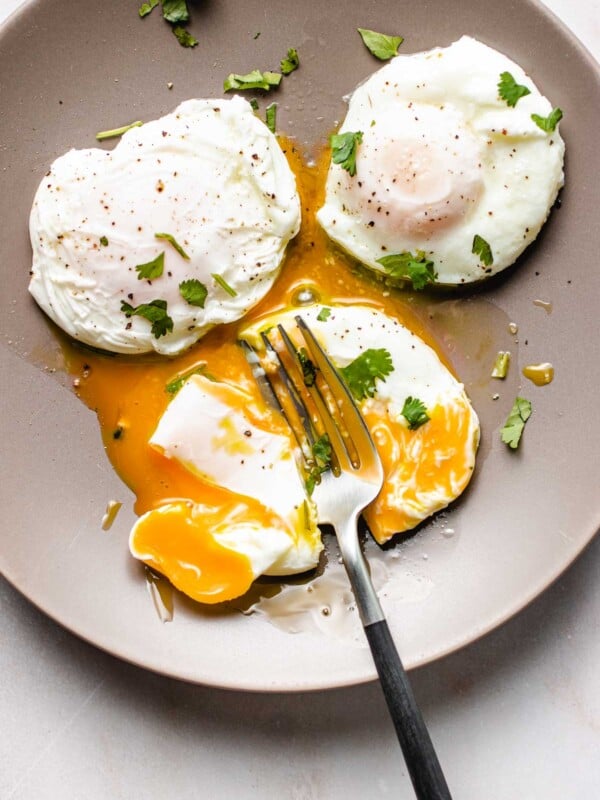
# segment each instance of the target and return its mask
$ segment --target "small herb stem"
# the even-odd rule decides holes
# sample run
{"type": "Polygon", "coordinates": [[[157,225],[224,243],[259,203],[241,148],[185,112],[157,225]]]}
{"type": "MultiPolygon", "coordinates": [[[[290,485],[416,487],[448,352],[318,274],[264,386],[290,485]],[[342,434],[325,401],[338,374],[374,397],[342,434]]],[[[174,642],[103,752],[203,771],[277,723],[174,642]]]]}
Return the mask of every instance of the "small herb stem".
{"type": "Polygon", "coordinates": [[[129,130],[135,127],[139,127],[143,125],[143,121],[136,121],[126,125],[115,129],[98,132],[96,135],[96,140],[101,141],[107,139],[121,136],[129,130]]]}

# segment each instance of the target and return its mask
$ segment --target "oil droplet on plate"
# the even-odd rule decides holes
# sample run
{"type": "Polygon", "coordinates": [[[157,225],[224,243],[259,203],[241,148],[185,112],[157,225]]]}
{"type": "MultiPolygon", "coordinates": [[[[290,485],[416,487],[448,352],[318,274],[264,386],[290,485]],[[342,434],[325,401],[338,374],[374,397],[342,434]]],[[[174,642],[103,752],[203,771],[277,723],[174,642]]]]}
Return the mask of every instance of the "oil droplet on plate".
{"type": "Polygon", "coordinates": [[[548,314],[552,313],[553,307],[552,302],[546,301],[540,299],[536,299],[532,301],[534,305],[543,309],[548,314]]]}
{"type": "Polygon", "coordinates": [[[174,612],[173,592],[173,588],[167,579],[145,566],[144,569],[147,589],[159,618],[164,623],[172,621],[174,612]]]}
{"type": "Polygon", "coordinates": [[[554,375],[554,369],[552,364],[545,361],[544,363],[528,365],[523,368],[522,373],[524,376],[538,386],[546,385],[552,382],[554,375]]]}

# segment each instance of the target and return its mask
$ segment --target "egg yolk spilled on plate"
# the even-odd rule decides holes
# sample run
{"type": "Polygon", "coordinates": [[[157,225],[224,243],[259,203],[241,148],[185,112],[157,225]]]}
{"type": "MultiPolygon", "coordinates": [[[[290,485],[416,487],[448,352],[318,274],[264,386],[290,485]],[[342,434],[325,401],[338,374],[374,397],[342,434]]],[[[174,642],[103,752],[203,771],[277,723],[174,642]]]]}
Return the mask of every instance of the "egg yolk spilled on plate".
{"type": "Polygon", "coordinates": [[[166,575],[177,588],[198,601],[212,604],[244,594],[258,574],[285,575],[315,567],[321,547],[315,508],[300,476],[286,510],[222,484],[217,459],[225,454],[242,475],[245,445],[255,441],[254,434],[244,440],[243,425],[282,447],[287,436],[291,453],[294,446],[285,422],[263,400],[238,342],[241,335],[248,339],[266,326],[268,318],[303,313],[338,366],[343,367],[367,347],[380,346],[393,350],[394,372],[378,384],[377,394],[360,405],[378,446],[387,476],[382,492],[365,516],[375,538],[382,543],[395,533],[409,529],[456,498],[471,478],[478,437],[478,422],[461,386],[435,353],[436,344],[426,330],[426,314],[414,293],[391,291],[333,246],[315,220],[315,210],[322,206],[329,154],[325,152],[315,167],[307,165],[291,143],[279,138],[296,178],[304,215],[300,234],[289,246],[279,278],[266,297],[240,321],[221,325],[174,359],[152,355],[111,356],[64,341],[63,348],[67,367],[74,376],[78,395],[98,416],[106,452],[117,473],[136,495],[135,511],[140,517],[132,533],[131,551],[151,567],[166,575]],[[212,406],[222,401],[230,407],[234,429],[228,441],[224,427],[214,429],[211,437],[191,421],[188,429],[169,428],[169,447],[152,441],[173,404],[182,403],[193,388],[212,406]],[[204,435],[208,452],[215,448],[214,470],[211,458],[200,470],[172,449],[179,436],[182,441],[196,437],[200,453],[204,435]],[[408,395],[421,393],[430,421],[411,431],[399,410],[408,395]],[[394,343],[406,339],[406,357],[421,364],[419,347],[426,348],[431,369],[414,376],[394,343]],[[367,321],[359,343],[345,333],[354,314],[367,321]],[[271,559],[268,564],[258,551],[263,531],[271,559]],[[321,308],[331,308],[329,320],[315,321],[321,308]],[[231,531],[239,531],[243,546],[231,545],[231,531]],[[313,304],[302,308],[307,298],[313,304]]]}

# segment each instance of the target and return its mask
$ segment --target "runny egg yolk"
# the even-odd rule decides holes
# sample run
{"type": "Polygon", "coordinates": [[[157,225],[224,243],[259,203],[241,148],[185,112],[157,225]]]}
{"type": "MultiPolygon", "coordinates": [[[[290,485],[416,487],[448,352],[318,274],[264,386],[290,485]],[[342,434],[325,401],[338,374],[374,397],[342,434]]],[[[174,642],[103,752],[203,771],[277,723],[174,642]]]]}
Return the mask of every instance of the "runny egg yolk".
{"type": "Polygon", "coordinates": [[[400,422],[391,418],[375,405],[364,411],[364,417],[376,443],[384,469],[384,485],[379,495],[363,514],[376,541],[383,544],[396,533],[409,530],[422,520],[424,506],[432,513],[446,506],[449,498],[457,496],[465,488],[471,477],[474,445],[470,425],[470,408],[466,397],[457,397],[453,401],[438,405],[429,412],[430,419],[427,424],[415,430],[410,430],[400,422]]]}
{"type": "MultiPolygon", "coordinates": [[[[281,142],[296,176],[302,201],[303,221],[300,235],[291,243],[279,278],[267,297],[240,322],[217,327],[189,350],[171,360],[153,355],[132,357],[104,355],[65,341],[62,346],[68,370],[77,377],[77,393],[98,415],[105,449],[116,471],[136,495],[135,512],[141,516],[154,509],[163,510],[138,522],[136,547],[148,565],[168,575],[178,588],[201,602],[214,602],[243,593],[253,578],[249,558],[221,545],[215,537],[231,519],[266,528],[274,522],[274,515],[260,503],[205,482],[178,463],[150,446],[149,442],[172,397],[166,389],[175,380],[196,370],[256,394],[257,388],[237,339],[240,328],[271,314],[298,305],[307,286],[323,305],[369,305],[400,321],[435,348],[426,326],[427,313],[419,307],[418,298],[408,293],[386,292],[369,274],[355,270],[347,257],[335,250],[313,216],[322,203],[329,154],[325,152],[316,167],[307,166],[292,145],[281,142]]],[[[381,541],[406,527],[380,497],[371,518],[375,535],[381,541]]],[[[408,434],[392,425],[386,435],[399,441],[408,434]]],[[[393,452],[391,443],[389,449],[382,447],[382,456],[389,465],[393,452]]],[[[278,415],[273,415],[273,430],[283,424],[278,415]]],[[[439,436],[442,441],[443,420],[439,420],[439,436]]]]}

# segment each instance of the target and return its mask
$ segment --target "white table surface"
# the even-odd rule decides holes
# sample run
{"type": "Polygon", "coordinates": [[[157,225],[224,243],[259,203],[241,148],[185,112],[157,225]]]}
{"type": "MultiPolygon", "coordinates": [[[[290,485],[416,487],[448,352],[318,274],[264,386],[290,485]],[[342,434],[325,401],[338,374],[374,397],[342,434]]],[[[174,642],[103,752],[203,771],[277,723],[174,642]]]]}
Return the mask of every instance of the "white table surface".
{"type": "MultiPolygon", "coordinates": [[[[126,800],[132,798],[191,800],[245,800],[283,798],[294,800],[342,800],[414,797],[378,685],[299,695],[246,694],[188,685],[139,670],[87,645],[42,615],[0,577],[0,799],[5,800],[126,800]]],[[[591,800],[600,796],[600,536],[596,538],[576,564],[524,612],[482,640],[441,661],[412,673],[413,683],[456,800],[591,800]]],[[[600,0],[547,0],[547,4],[600,60],[600,0]]],[[[0,0],[0,22],[21,4],[21,0],[0,0]]]]}

